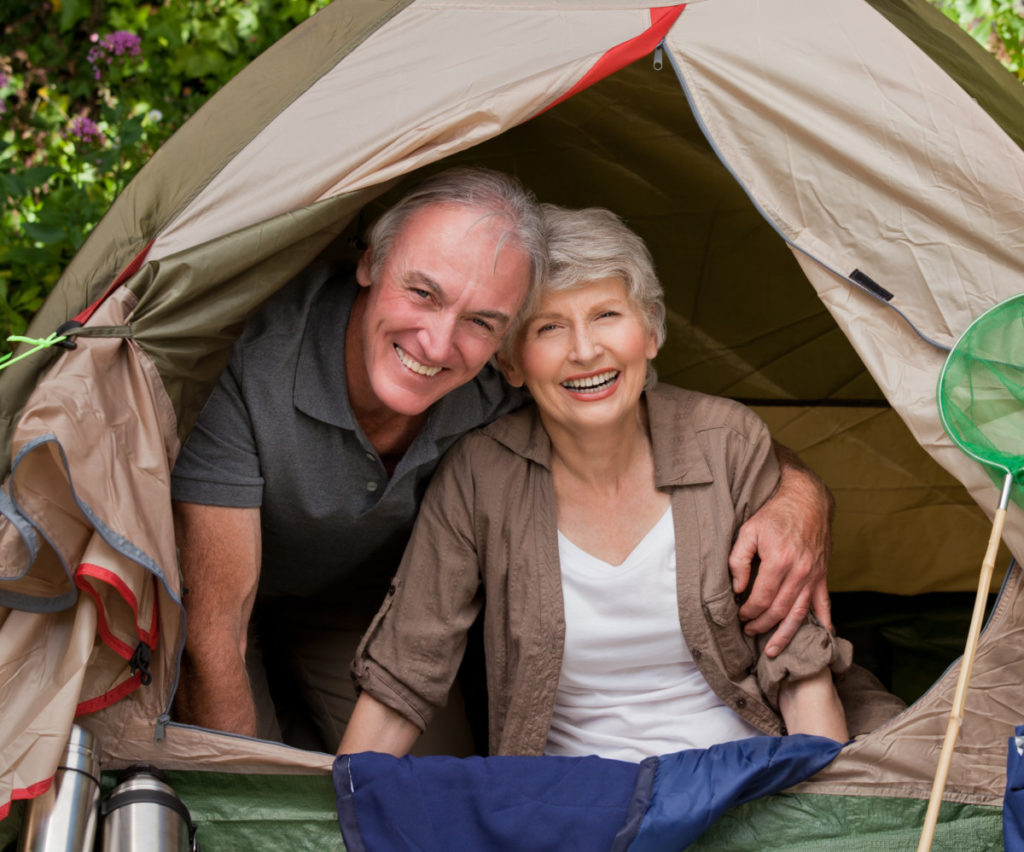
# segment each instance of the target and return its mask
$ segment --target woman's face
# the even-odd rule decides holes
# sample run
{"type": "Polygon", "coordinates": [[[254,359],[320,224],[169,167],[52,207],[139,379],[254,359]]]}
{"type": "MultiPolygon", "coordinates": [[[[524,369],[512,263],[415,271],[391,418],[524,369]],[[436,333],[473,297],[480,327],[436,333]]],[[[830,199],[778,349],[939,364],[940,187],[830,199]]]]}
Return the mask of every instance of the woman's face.
{"type": "Polygon", "coordinates": [[[506,367],[506,376],[512,385],[527,385],[540,410],[546,426],[559,425],[577,431],[612,425],[626,417],[634,417],[646,379],[648,361],[657,353],[655,337],[640,309],[630,300],[625,283],[618,277],[583,283],[577,287],[544,295],[534,313],[523,326],[515,348],[515,364],[506,367]]]}

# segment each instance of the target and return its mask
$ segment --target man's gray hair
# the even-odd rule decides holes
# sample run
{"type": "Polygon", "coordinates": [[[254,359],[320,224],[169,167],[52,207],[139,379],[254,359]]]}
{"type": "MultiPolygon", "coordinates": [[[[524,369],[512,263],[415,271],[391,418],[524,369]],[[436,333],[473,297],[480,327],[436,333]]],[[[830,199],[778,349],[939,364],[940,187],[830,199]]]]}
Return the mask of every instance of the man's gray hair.
{"type": "Polygon", "coordinates": [[[528,255],[531,267],[531,280],[524,305],[532,303],[534,293],[547,273],[547,251],[544,228],[539,205],[534,195],[514,178],[498,171],[480,167],[457,167],[445,170],[424,180],[381,215],[369,232],[367,241],[372,252],[370,272],[372,282],[376,282],[394,241],[405,223],[413,214],[429,206],[440,204],[461,205],[480,209],[487,215],[500,216],[509,224],[509,239],[528,255]]]}
{"type": "MultiPolygon", "coordinates": [[[[540,298],[546,293],[567,290],[605,278],[619,278],[624,282],[630,299],[640,310],[660,349],[666,338],[666,312],[663,289],[655,271],[652,257],[644,241],[636,234],[614,213],[604,208],[569,209],[544,203],[541,208],[545,225],[548,248],[548,274],[532,301],[525,305],[521,315],[525,320],[535,310],[540,298]]],[[[511,356],[515,341],[509,336],[502,347],[505,358],[511,356]]],[[[653,387],[656,381],[653,365],[648,365],[647,388],[653,387]]]]}

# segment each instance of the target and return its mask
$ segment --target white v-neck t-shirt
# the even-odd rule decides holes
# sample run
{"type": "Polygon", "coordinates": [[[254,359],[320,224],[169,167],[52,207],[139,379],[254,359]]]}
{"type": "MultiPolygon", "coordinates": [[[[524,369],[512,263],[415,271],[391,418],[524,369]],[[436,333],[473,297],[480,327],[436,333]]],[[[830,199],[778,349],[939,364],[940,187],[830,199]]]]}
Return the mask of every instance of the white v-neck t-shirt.
{"type": "Polygon", "coordinates": [[[558,540],[566,625],[563,661],[546,753],[562,755],[597,755],[629,761],[761,734],[718,699],[697,668],[680,629],[676,587],[675,538],[670,507],[621,565],[613,566],[580,549],[559,531],[558,540]]]}

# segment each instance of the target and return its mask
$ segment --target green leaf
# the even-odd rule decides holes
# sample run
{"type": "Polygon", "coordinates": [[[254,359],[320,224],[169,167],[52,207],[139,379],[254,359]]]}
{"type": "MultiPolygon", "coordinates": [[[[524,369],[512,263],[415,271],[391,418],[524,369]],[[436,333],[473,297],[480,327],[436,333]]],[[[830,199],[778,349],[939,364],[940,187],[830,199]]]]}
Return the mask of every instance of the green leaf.
{"type": "Polygon", "coordinates": [[[25,170],[20,176],[24,192],[25,191],[38,187],[46,183],[50,177],[57,173],[58,169],[48,166],[36,166],[25,170]]]}
{"type": "Polygon", "coordinates": [[[56,225],[42,224],[34,222],[24,222],[23,225],[24,232],[33,240],[46,244],[53,244],[63,241],[66,237],[66,232],[64,228],[56,225]]]}
{"type": "Polygon", "coordinates": [[[60,23],[59,28],[61,32],[67,32],[71,30],[76,23],[88,16],[91,10],[91,5],[89,0],[63,0],[60,11],[60,23]]]}

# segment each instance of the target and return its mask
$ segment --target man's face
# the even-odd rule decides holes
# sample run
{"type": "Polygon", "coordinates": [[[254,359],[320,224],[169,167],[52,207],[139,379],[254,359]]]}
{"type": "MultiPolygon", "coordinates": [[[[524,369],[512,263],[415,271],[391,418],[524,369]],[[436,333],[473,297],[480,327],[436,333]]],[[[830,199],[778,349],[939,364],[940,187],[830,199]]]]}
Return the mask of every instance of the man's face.
{"type": "Polygon", "coordinates": [[[505,332],[526,296],[531,267],[528,256],[508,234],[508,222],[478,208],[447,204],[430,206],[411,215],[395,238],[375,283],[370,281],[371,249],[364,255],[357,271],[358,283],[365,288],[352,318],[358,323],[355,352],[346,350],[350,399],[357,413],[381,408],[409,416],[422,413],[445,394],[472,379],[496,351],[505,332]]]}

